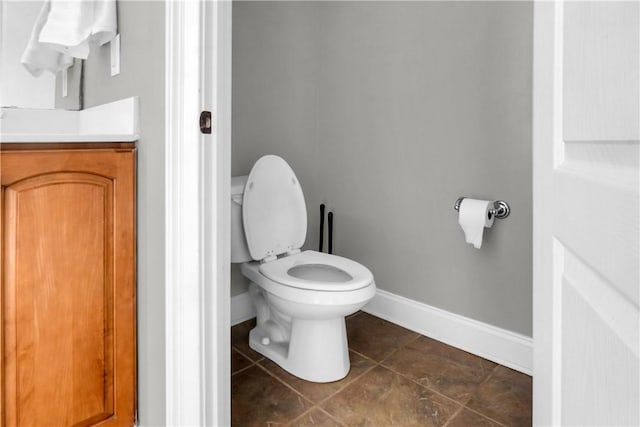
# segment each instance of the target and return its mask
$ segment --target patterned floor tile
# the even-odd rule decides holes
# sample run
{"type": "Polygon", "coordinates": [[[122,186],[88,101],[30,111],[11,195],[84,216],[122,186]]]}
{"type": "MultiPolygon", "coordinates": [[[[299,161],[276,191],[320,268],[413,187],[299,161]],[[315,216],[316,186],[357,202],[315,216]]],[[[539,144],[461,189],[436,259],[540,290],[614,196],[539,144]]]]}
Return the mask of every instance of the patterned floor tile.
{"type": "Polygon", "coordinates": [[[254,366],[232,376],[231,380],[232,388],[231,392],[232,406],[231,422],[233,426],[260,426],[281,424],[290,422],[312,407],[310,403],[258,366],[254,366]]]}
{"type": "Polygon", "coordinates": [[[490,374],[497,365],[490,361],[429,338],[423,336],[411,342],[386,359],[382,364],[393,370],[412,379],[421,384],[448,396],[463,404],[468,400],[478,387],[490,374]]]}
{"type": "Polygon", "coordinates": [[[396,350],[410,341],[416,338],[418,334],[394,324],[363,312],[353,317],[347,319],[346,323],[349,348],[357,352],[378,362],[386,358],[396,350]]]}
{"type": "Polygon", "coordinates": [[[439,426],[444,425],[460,407],[456,403],[425,388],[383,367],[378,366],[365,374],[322,404],[322,408],[339,421],[348,426],[439,426]]]}
{"type": "Polygon", "coordinates": [[[313,408],[313,409],[306,413],[292,422],[289,427],[343,427],[343,425],[334,420],[323,411],[317,408],[313,408]]]}
{"type": "Polygon", "coordinates": [[[249,331],[254,328],[256,323],[254,319],[250,319],[231,328],[231,346],[236,349],[253,361],[258,361],[264,358],[262,355],[256,352],[249,347],[249,331]]]}
{"type": "Polygon", "coordinates": [[[501,427],[501,425],[477,413],[467,409],[464,409],[456,415],[447,425],[446,427],[501,427]]]}
{"type": "Polygon", "coordinates": [[[294,427],[309,426],[438,426],[455,427],[476,426],[483,427],[524,426],[531,425],[531,377],[415,333],[396,325],[360,311],[346,319],[352,370],[344,380],[321,384],[304,381],[288,373],[272,362],[248,347],[248,334],[255,324],[254,319],[232,327],[232,425],[237,426],[268,426],[285,425],[294,427]]]}
{"type": "Polygon", "coordinates": [[[241,370],[251,365],[253,362],[244,356],[234,349],[232,349],[231,356],[231,371],[232,375],[241,370]]]}
{"type": "Polygon", "coordinates": [[[481,385],[468,403],[468,407],[508,426],[528,426],[532,424],[532,378],[526,375],[502,366],[498,366],[488,380],[481,385]]]}
{"type": "Polygon", "coordinates": [[[343,379],[338,381],[326,383],[316,383],[303,380],[287,372],[271,361],[266,359],[260,362],[263,367],[299,392],[313,402],[318,403],[331,395],[374,366],[374,362],[359,355],[354,353],[350,353],[351,368],[349,374],[343,379]]]}

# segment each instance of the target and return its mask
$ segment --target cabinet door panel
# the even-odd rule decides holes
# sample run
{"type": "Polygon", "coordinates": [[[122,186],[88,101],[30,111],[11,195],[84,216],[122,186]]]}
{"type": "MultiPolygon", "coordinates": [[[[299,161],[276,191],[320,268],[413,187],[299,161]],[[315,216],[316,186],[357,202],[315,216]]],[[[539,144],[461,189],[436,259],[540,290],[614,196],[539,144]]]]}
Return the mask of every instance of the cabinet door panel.
{"type": "Polygon", "coordinates": [[[121,153],[67,154],[62,172],[57,169],[55,160],[61,153],[42,154],[30,157],[21,152],[13,157],[2,153],[2,237],[3,359],[2,402],[4,426],[55,426],[128,425],[133,424],[135,359],[134,345],[133,216],[133,196],[132,161],[129,173],[116,167],[121,153]],[[47,159],[52,161],[36,172],[25,164],[47,159]],[[99,159],[110,166],[103,170],[93,167],[99,159]],[[22,176],[20,170],[29,172],[32,176],[22,176]]]}

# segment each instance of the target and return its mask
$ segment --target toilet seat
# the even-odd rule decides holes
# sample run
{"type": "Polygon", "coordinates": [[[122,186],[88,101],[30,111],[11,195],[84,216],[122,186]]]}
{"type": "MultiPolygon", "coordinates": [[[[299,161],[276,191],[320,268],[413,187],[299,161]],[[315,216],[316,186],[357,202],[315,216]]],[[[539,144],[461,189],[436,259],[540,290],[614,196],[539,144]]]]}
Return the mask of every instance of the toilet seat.
{"type": "Polygon", "coordinates": [[[259,268],[260,273],[269,279],[280,284],[300,289],[324,291],[349,291],[359,289],[370,285],[374,279],[370,270],[355,261],[335,255],[309,250],[261,264],[259,268]]]}

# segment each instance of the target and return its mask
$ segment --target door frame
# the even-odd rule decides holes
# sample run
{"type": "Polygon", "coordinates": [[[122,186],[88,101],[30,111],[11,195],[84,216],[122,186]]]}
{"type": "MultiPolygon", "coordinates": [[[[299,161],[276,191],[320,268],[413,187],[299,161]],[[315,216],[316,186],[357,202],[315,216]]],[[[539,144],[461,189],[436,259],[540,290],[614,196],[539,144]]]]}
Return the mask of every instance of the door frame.
{"type": "Polygon", "coordinates": [[[230,425],[230,289],[229,209],[230,204],[231,28],[231,2],[227,0],[201,0],[197,1],[170,1],[165,4],[165,226],[165,394],[166,426],[230,425]],[[207,135],[200,133],[198,120],[201,110],[210,110],[213,116],[212,133],[207,135]]]}
{"type": "Polygon", "coordinates": [[[554,87],[561,84],[562,67],[562,52],[554,47],[562,44],[554,42],[556,37],[561,37],[562,33],[556,25],[561,25],[562,2],[534,1],[533,97],[533,281],[533,404],[533,425],[560,425],[560,384],[552,379],[559,377],[555,373],[560,367],[560,354],[551,352],[553,348],[559,349],[560,332],[561,328],[558,307],[548,307],[548,301],[561,301],[557,294],[561,288],[558,282],[558,273],[553,271],[553,253],[560,253],[553,250],[552,209],[552,177],[555,154],[552,141],[562,135],[554,135],[554,122],[562,123],[561,111],[562,99],[558,99],[560,91],[554,91],[554,87]]]}

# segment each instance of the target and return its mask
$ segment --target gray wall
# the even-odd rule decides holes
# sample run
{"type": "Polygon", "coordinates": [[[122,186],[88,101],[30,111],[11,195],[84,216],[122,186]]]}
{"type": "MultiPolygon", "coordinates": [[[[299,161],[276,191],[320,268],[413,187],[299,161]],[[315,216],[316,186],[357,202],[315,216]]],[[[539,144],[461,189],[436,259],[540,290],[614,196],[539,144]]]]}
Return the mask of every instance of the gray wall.
{"type": "Polygon", "coordinates": [[[118,23],[121,36],[121,73],[114,77],[110,77],[110,45],[93,48],[84,65],[84,104],[85,108],[133,96],[139,96],[141,138],[137,145],[137,232],[138,330],[138,407],[140,423],[144,425],[165,425],[164,396],[165,392],[164,327],[165,316],[164,305],[164,180],[164,69],[165,5],[161,2],[143,2],[119,1],[118,6],[118,23]]]}
{"type": "MultiPolygon", "coordinates": [[[[380,289],[529,336],[532,332],[532,205],[531,174],[532,34],[533,6],[526,2],[329,2],[323,3],[236,2],[233,11],[233,175],[247,174],[256,159],[267,153],[282,155],[294,168],[303,186],[309,212],[308,248],[317,248],[318,205],[324,201],[335,214],[335,252],[359,261],[370,268],[380,289]],[[465,243],[453,205],[458,196],[507,200],[513,213],[488,231],[481,251],[465,243]]],[[[234,268],[233,296],[247,289],[234,268]]]]}
{"type": "Polygon", "coordinates": [[[79,59],[74,59],[73,65],[67,69],[67,96],[62,98],[62,73],[58,73],[56,76],[55,87],[55,109],[76,110],[80,110],[83,108],[82,101],[82,74],[84,61],[79,59]]]}

